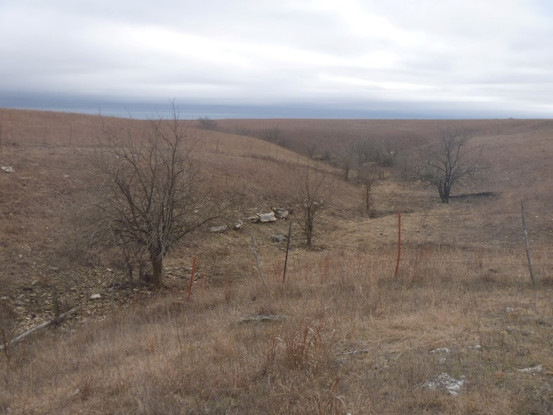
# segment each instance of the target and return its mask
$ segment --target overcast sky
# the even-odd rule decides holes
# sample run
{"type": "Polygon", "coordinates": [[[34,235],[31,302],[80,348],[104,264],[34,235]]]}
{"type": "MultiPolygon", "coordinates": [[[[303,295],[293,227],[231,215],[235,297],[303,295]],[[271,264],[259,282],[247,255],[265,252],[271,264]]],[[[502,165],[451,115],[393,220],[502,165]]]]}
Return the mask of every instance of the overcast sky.
{"type": "Polygon", "coordinates": [[[523,117],[552,118],[553,112],[553,3],[548,0],[209,0],[150,0],[0,0],[0,106],[110,113],[123,110],[153,112],[173,100],[192,116],[230,117],[319,117],[454,118],[523,117]]]}

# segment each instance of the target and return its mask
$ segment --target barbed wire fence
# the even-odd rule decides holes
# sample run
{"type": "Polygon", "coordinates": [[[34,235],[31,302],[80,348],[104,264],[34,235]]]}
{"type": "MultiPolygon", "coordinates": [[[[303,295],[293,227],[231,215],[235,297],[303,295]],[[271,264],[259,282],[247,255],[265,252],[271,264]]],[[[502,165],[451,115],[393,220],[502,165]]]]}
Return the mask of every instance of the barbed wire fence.
{"type": "MultiPolygon", "coordinates": [[[[391,279],[406,272],[413,272],[409,268],[425,262],[445,267],[478,267],[492,273],[498,273],[499,268],[518,278],[533,281],[529,277],[529,256],[536,280],[550,279],[553,266],[553,219],[549,226],[541,226],[533,223],[532,218],[547,217],[548,212],[532,210],[525,212],[530,218],[523,227],[522,212],[513,210],[506,212],[492,212],[488,213],[484,239],[476,237],[471,239],[471,234],[475,234],[474,227],[467,227],[461,219],[472,219],[476,215],[470,212],[434,213],[401,216],[402,225],[398,228],[398,223],[390,221],[386,231],[387,236],[378,249],[368,247],[364,253],[357,248],[350,253],[347,247],[339,247],[314,251],[315,255],[297,255],[298,250],[304,249],[299,231],[293,234],[287,268],[288,278],[293,280],[295,275],[322,272],[337,275],[344,273],[362,275],[372,272],[388,273],[391,279]],[[445,222],[441,226],[431,225],[426,236],[420,233],[422,226],[418,227],[408,221],[422,223],[430,218],[436,222],[445,219],[456,218],[456,222],[445,222]],[[401,228],[401,239],[399,243],[389,236],[396,235],[401,228]],[[528,251],[526,251],[525,234],[528,238],[528,251]]],[[[274,252],[275,243],[266,238],[257,241],[257,248],[260,253],[260,265],[266,272],[268,281],[282,278],[285,260],[285,247],[282,245],[282,255],[263,255],[264,251],[274,252]]]]}

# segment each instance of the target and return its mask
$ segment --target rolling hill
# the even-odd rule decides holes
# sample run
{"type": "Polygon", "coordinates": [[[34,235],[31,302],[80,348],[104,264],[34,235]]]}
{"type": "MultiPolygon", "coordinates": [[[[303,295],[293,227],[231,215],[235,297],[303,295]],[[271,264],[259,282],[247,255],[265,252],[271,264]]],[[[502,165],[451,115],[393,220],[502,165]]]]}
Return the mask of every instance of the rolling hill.
{"type": "Polygon", "coordinates": [[[167,259],[166,288],[156,292],[146,284],[128,281],[117,253],[86,247],[82,228],[101,182],[87,162],[100,144],[102,124],[140,135],[149,121],[45,112],[0,109],[0,165],[10,169],[0,171],[0,281],[1,343],[55,316],[55,306],[62,312],[80,306],[75,317],[3,351],[0,357],[0,413],[329,413],[503,413],[550,413],[553,409],[551,326],[553,220],[548,210],[553,200],[553,122],[546,120],[218,120],[206,130],[198,121],[182,121],[199,145],[194,155],[200,166],[203,180],[217,198],[232,201],[222,216],[189,237],[167,259]],[[468,146],[483,162],[484,172],[479,181],[455,189],[451,204],[441,204],[435,190],[401,179],[401,166],[386,168],[372,190],[372,213],[365,213],[363,190],[329,162],[345,147],[362,140],[388,143],[401,158],[409,159],[439,139],[439,127],[456,124],[472,131],[468,146]],[[316,223],[314,248],[305,249],[298,195],[305,169],[322,174],[333,192],[329,204],[316,223]],[[530,283],[523,244],[519,201],[524,200],[537,284],[530,283]],[[280,206],[291,211],[290,219],[264,224],[248,222],[248,218],[280,206]],[[287,234],[289,221],[294,221],[286,283],[282,282],[285,244],[271,240],[273,235],[287,234]],[[198,264],[191,301],[185,298],[193,257],[198,264]],[[398,211],[401,215],[402,250],[396,277],[398,211]],[[253,237],[266,282],[261,282],[251,249],[253,237]],[[211,233],[208,226],[229,225],[224,233],[211,233]],[[246,223],[241,231],[230,230],[239,218],[246,223]]]}

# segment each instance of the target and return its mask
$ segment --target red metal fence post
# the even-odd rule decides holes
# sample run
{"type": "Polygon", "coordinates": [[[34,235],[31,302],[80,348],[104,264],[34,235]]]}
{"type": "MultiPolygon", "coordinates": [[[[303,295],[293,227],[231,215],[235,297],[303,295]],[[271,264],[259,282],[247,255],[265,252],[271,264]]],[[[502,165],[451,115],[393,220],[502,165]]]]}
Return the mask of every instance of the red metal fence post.
{"type": "Polygon", "coordinates": [[[401,255],[401,213],[402,212],[398,211],[398,250],[397,261],[394,276],[396,279],[398,275],[399,266],[401,255]]]}

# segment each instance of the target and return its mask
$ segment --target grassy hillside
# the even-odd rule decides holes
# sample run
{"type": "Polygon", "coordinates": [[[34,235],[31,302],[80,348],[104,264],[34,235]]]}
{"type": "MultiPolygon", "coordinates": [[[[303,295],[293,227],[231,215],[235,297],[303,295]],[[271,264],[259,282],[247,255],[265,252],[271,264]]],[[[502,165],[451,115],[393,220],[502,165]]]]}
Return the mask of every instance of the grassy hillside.
{"type": "Polygon", "coordinates": [[[478,136],[484,136],[520,134],[527,134],[537,130],[551,130],[551,121],[537,120],[427,120],[309,120],[296,119],[290,120],[268,119],[257,120],[218,120],[212,127],[225,131],[254,136],[263,139],[279,143],[284,146],[306,155],[310,153],[320,156],[335,153],[351,143],[365,139],[385,141],[398,150],[410,150],[437,138],[438,129],[453,125],[465,128],[478,136]]]}
{"type": "MultiPolygon", "coordinates": [[[[435,190],[401,181],[398,172],[391,168],[373,190],[373,216],[364,214],[362,188],[343,180],[341,171],[256,137],[276,127],[288,147],[309,154],[313,142],[326,152],[336,152],[342,144],[372,136],[391,141],[407,156],[438,138],[438,127],[447,121],[309,120],[217,120],[218,131],[200,129],[197,122],[188,122],[189,132],[202,143],[196,155],[216,194],[234,199],[232,206],[214,225],[228,224],[279,205],[295,211],[286,284],[282,282],[285,245],[272,242],[271,235],[287,233],[288,220],[267,224],[246,223],[245,229],[216,234],[204,229],[190,236],[168,259],[166,289],[156,292],[141,284],[129,285],[111,255],[88,253],[86,262],[71,249],[79,240],[76,224],[90,202],[95,180],[85,161],[97,142],[101,120],[97,117],[55,113],[0,110],[1,135],[0,166],[12,166],[16,173],[0,173],[0,299],[2,328],[9,338],[53,316],[54,292],[61,298],[62,312],[79,305],[78,315],[63,324],[34,335],[0,355],[0,413],[30,413],[347,414],[447,413],[478,414],[545,414],[553,412],[553,358],[551,354],[553,221],[549,213],[553,195],[552,122],[536,120],[462,121],[473,133],[468,146],[481,156],[487,167],[481,181],[455,190],[450,205],[441,204],[435,190]],[[314,249],[305,250],[294,195],[299,181],[298,164],[324,171],[333,190],[332,202],[317,224],[314,249]],[[537,284],[530,283],[521,235],[520,200],[524,199],[537,284]],[[185,298],[192,257],[198,257],[197,277],[191,300],[185,298]],[[402,252],[396,278],[397,211],[402,213],[402,252]],[[254,236],[267,285],[261,284],[252,253],[250,234],[254,236]],[[100,300],[89,300],[92,293],[101,293],[100,300]]],[[[144,122],[104,118],[104,122],[141,131],[144,122]]]]}
{"type": "MultiPolygon", "coordinates": [[[[36,293],[38,297],[19,307],[24,309],[20,316],[25,324],[32,323],[45,312],[50,313],[52,291],[58,291],[65,296],[71,288],[73,294],[66,299],[67,307],[77,304],[109,283],[111,277],[104,272],[107,267],[115,268],[120,258],[97,256],[98,252],[84,252],[82,225],[94,204],[97,190],[101,185],[89,161],[100,141],[104,126],[131,131],[139,136],[148,125],[147,121],[104,118],[83,115],[9,110],[0,110],[2,129],[0,165],[13,168],[14,173],[0,173],[0,187],[3,196],[0,201],[0,229],[4,230],[0,245],[0,259],[3,265],[0,275],[0,297],[16,298],[25,295],[25,290],[42,288],[45,292],[36,293]],[[35,316],[29,323],[27,312],[35,316]]],[[[293,210],[301,165],[326,171],[329,183],[335,181],[333,170],[325,165],[316,163],[291,151],[258,139],[196,129],[192,124],[185,133],[199,143],[194,155],[200,166],[204,181],[215,197],[233,199],[222,216],[208,225],[213,226],[225,224],[231,227],[236,220],[243,220],[256,214],[270,211],[272,207],[286,207],[293,210]]],[[[190,265],[193,256],[200,256],[199,273],[210,277],[220,276],[234,269],[239,272],[245,265],[233,258],[227,245],[243,244],[249,233],[268,241],[267,229],[250,226],[247,220],[244,232],[213,237],[204,229],[187,240],[172,260],[190,265]]],[[[355,186],[335,186],[332,215],[344,216],[349,213],[349,206],[358,195],[355,186]]],[[[286,233],[287,224],[279,222],[280,233],[286,233]]],[[[280,250],[268,243],[269,249],[280,250]]]]}

